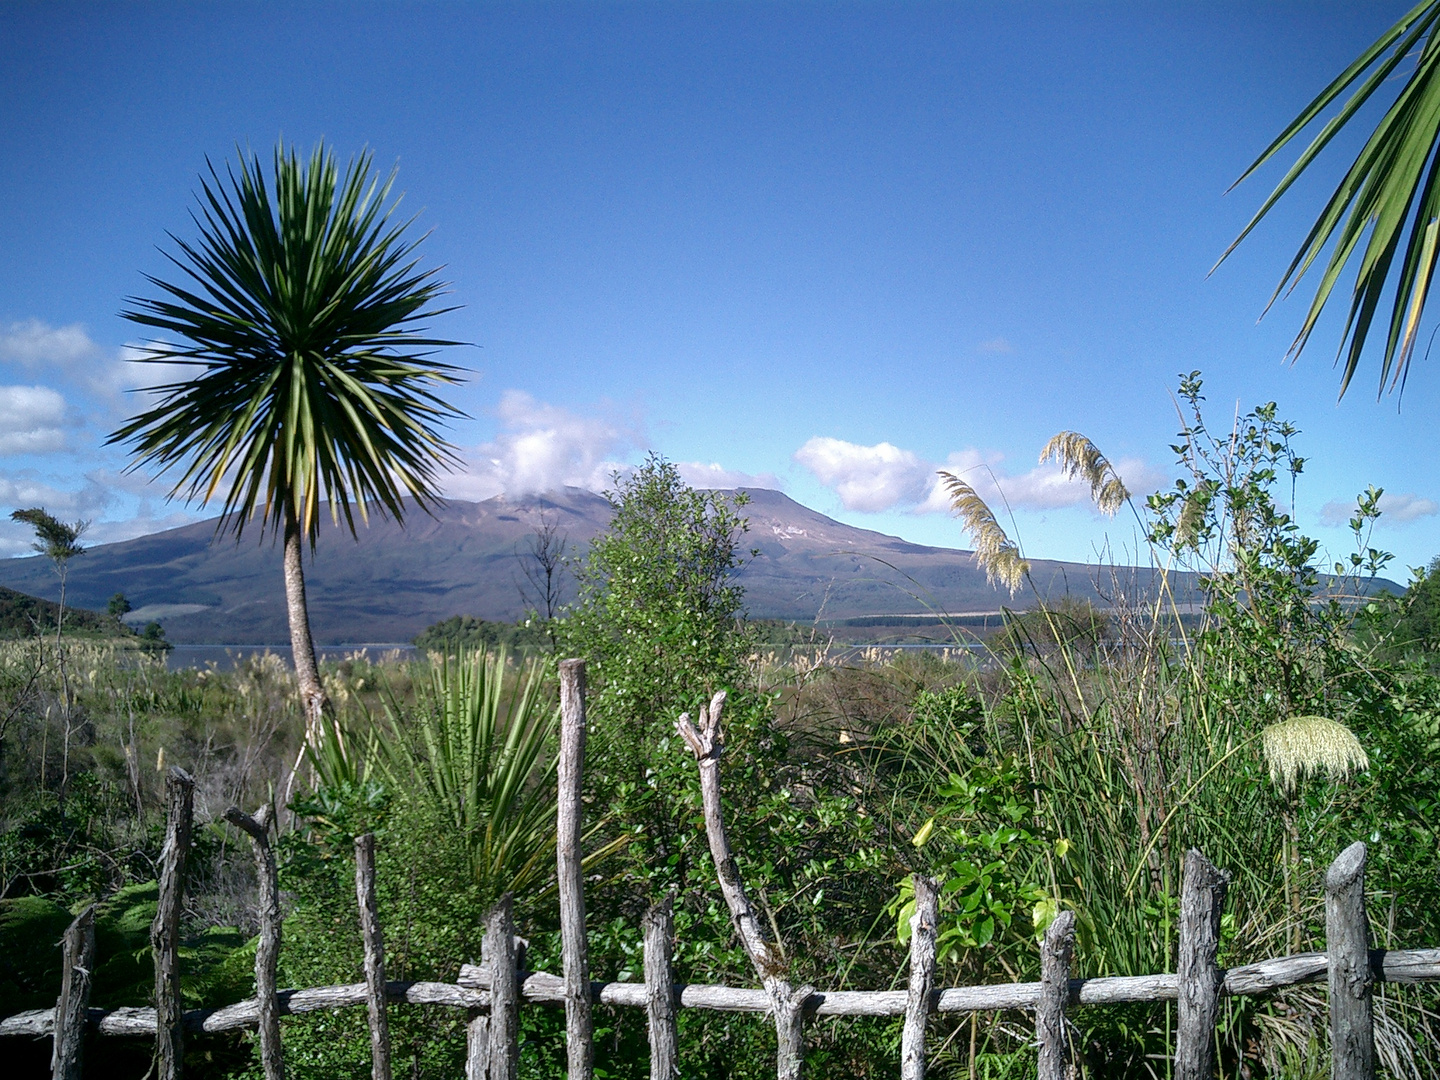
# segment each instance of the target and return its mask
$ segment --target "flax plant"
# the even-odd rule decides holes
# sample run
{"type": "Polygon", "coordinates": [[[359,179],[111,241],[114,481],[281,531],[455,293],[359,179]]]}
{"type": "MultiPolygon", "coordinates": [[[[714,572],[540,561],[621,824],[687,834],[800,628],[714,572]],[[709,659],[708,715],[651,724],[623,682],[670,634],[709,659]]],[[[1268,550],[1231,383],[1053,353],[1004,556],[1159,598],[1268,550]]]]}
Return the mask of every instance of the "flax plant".
{"type": "Polygon", "coordinates": [[[507,655],[503,648],[492,652],[478,651],[467,656],[438,655],[431,658],[428,680],[420,683],[414,708],[403,704],[393,692],[384,694],[385,737],[376,740],[380,766],[396,789],[410,792],[466,840],[475,881],[488,896],[534,889],[548,877],[555,847],[554,773],[558,762],[549,750],[558,729],[559,711],[542,662],[533,658],[507,677],[507,655]]]}

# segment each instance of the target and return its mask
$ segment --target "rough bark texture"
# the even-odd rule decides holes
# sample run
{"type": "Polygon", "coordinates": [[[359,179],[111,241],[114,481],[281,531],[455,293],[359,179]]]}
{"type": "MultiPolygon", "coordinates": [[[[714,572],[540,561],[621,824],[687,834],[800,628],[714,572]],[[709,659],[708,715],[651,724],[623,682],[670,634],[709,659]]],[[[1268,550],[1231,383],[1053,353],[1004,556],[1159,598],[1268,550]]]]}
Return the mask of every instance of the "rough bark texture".
{"type": "Polygon", "coordinates": [[[678,1058],[677,1006],[673,976],[673,897],[669,896],[648,910],[643,920],[643,934],[645,991],[650,1051],[650,1080],[671,1080],[679,1075],[678,1058]]]}
{"type": "Polygon", "coordinates": [[[913,877],[915,907],[910,922],[911,935],[910,941],[909,980],[901,1042],[901,1080],[924,1080],[926,1069],[926,1030],[932,1006],[932,994],[936,959],[936,940],[938,916],[938,885],[933,879],[917,874],[913,877]]]}
{"type": "Polygon", "coordinates": [[[261,1062],[267,1080],[284,1080],[284,1067],[279,1024],[279,1011],[276,997],[278,960],[281,943],[281,913],[276,862],[269,840],[270,806],[260,807],[252,819],[235,806],[227,810],[224,818],[249,835],[256,864],[260,929],[255,962],[256,995],[261,1062]]]}
{"type": "Polygon", "coordinates": [[[1039,1080],[1070,1080],[1065,1025],[1065,1012],[1070,1000],[1070,985],[1069,972],[1075,937],[1073,912],[1063,910],[1046,930],[1042,945],[1042,971],[1041,992],[1036,1011],[1036,1027],[1039,1050],[1037,1075],[1039,1080]]]}
{"type": "Polygon", "coordinates": [[[367,833],[355,839],[356,865],[356,887],[363,941],[367,996],[368,1023],[372,1053],[372,1080],[391,1080],[390,1047],[387,1008],[387,990],[384,966],[384,943],[378,912],[375,883],[375,843],[373,833],[367,833]]]}
{"type": "Polygon", "coordinates": [[[179,923],[186,862],[191,842],[194,785],[191,777],[179,768],[170,768],[166,783],[167,822],[159,875],[158,904],[150,935],[155,972],[156,1052],[158,1080],[176,1080],[181,1076],[184,1034],[178,968],[179,923]]]}
{"type": "Polygon", "coordinates": [[[1373,978],[1371,970],[1364,892],[1365,845],[1359,841],[1343,851],[1326,872],[1325,899],[1333,1080],[1372,1080],[1376,1076],[1371,993],[1373,978]]]}
{"type": "Polygon", "coordinates": [[[76,918],[65,932],[62,943],[63,957],[62,984],[54,1015],[59,1021],[53,1022],[52,1080],[82,1080],[83,1052],[88,1019],[88,1003],[91,989],[95,952],[95,905],[90,905],[76,918]]]}
{"type": "Polygon", "coordinates": [[[518,1033],[518,1007],[520,998],[513,916],[513,897],[508,893],[503,895],[490,914],[482,947],[482,960],[488,969],[491,1009],[489,1027],[489,1080],[516,1080],[519,1060],[518,1033]]]}
{"type": "Polygon", "coordinates": [[[303,539],[301,527],[292,510],[287,513],[284,535],[283,567],[293,662],[299,691],[307,722],[307,738],[313,745],[320,733],[323,715],[329,703],[320,677],[311,633],[303,570],[303,539]]]}
{"type": "Polygon", "coordinates": [[[736,932],[768,996],[777,1031],[777,1080],[798,1080],[802,1073],[804,1000],[796,1001],[796,990],[783,975],[786,965],[781,950],[770,941],[746,895],[724,826],[719,767],[723,746],[718,729],[726,696],[723,691],[716,694],[707,708],[701,710],[698,726],[692,724],[688,713],[678,718],[677,730],[693,753],[698,764],[707,837],[722,892],[730,912],[736,932]]]}
{"type": "Polygon", "coordinates": [[[569,659],[560,662],[561,733],[557,780],[557,871],[566,1003],[568,1080],[590,1080],[593,1076],[593,1027],[590,996],[581,847],[582,819],[582,787],[586,736],[585,667],[583,660],[569,659]]]}
{"type": "Polygon", "coordinates": [[[1210,1080],[1215,1071],[1214,1032],[1219,1010],[1219,997],[1224,984],[1224,974],[1217,962],[1220,929],[1229,875],[1217,869],[1198,850],[1190,849],[1185,856],[1180,915],[1178,974],[1178,1027],[1175,1056],[1175,1080],[1210,1080]]]}
{"type": "Polygon", "coordinates": [[[472,1013],[467,1026],[466,1080],[488,1080],[489,1072],[489,1013],[472,1013]]]}

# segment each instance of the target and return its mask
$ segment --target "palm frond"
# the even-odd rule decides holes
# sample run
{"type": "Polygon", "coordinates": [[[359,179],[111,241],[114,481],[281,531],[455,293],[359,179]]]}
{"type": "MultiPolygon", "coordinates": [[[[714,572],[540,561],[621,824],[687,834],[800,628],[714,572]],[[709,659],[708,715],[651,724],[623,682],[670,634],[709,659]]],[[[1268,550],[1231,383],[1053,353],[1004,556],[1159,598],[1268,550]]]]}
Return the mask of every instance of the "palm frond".
{"type": "Polygon", "coordinates": [[[1113,517],[1129,498],[1130,493],[1111,463],[1088,438],[1078,432],[1062,431],[1051,438],[1042,450],[1039,461],[1042,465],[1053,458],[1067,478],[1082,480],[1089,485],[1093,503],[1102,513],[1113,517]]]}
{"type": "Polygon", "coordinates": [[[459,459],[439,428],[461,414],[437,395],[438,387],[457,382],[460,369],[432,358],[433,350],[457,343],[427,335],[420,324],[449,310],[434,303],[444,290],[435,270],[420,270],[414,254],[420,241],[404,235],[409,222],[395,219],[397,201],[387,203],[395,175],[379,183],[368,152],[351,161],[341,176],[333,155],[321,144],[303,166],[295,150],[276,147],[271,191],[257,157],[241,155],[223,178],[211,163],[193,217],[200,234],[193,243],[172,237],[179,253],[167,255],[182,275],[177,283],[149,277],[159,296],[132,299],[122,316],[159,334],[150,361],[192,366],[195,377],[151,388],[156,403],[122,425],[107,440],[132,444],[133,466],[179,473],[169,494],[203,505],[220,497],[223,520],[238,532],[258,513],[262,529],[281,529],[291,516],[315,545],[321,501],[353,532],[374,508],[401,521],[407,495],[425,509],[438,498],[437,473],[459,459]]]}
{"type": "Polygon", "coordinates": [[[943,480],[950,497],[952,511],[961,521],[973,544],[977,561],[986,572],[988,581],[992,584],[999,582],[1005,585],[1013,596],[1019,590],[1029,569],[1029,562],[1022,558],[1018,547],[1007,535],[988,506],[969,484],[948,471],[940,470],[938,474],[943,480]]]}
{"type": "Polygon", "coordinates": [[[1378,390],[1403,384],[1419,338],[1420,325],[1440,250],[1440,49],[1440,0],[1423,0],[1386,31],[1304,109],[1235,182],[1243,182],[1349,91],[1351,95],[1315,136],[1219,261],[1223,262],[1339,133],[1409,57],[1415,66],[1323,208],[1279,282],[1270,302],[1295,287],[1329,247],[1330,254],[1304,321],[1289,351],[1294,358],[1304,349],[1346,266],[1355,266],[1356,275],[1337,358],[1342,364],[1341,396],[1350,385],[1389,283],[1390,309],[1378,390]],[[1390,282],[1399,255],[1398,274],[1390,282]]]}

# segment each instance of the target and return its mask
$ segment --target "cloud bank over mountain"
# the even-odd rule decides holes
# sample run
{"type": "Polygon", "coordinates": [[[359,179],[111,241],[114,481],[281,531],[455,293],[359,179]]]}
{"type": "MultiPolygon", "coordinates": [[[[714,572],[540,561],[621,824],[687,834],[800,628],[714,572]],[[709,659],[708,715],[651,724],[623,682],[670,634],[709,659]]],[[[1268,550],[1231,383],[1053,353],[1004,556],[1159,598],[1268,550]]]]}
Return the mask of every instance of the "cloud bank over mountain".
{"type": "MultiPolygon", "coordinates": [[[[943,468],[970,484],[994,508],[1046,510],[1088,505],[1090,497],[1088,484],[1069,478],[1054,464],[1041,465],[1024,472],[1009,472],[1000,453],[968,449],[951,453],[943,463],[932,462],[888,442],[866,446],[831,437],[811,437],[793,456],[824,485],[834,490],[847,510],[875,513],[898,509],[917,514],[947,513],[950,502],[937,472],[943,468]]],[[[1117,460],[1115,468],[1133,494],[1143,494],[1168,483],[1167,473],[1136,457],[1117,460]]]]}

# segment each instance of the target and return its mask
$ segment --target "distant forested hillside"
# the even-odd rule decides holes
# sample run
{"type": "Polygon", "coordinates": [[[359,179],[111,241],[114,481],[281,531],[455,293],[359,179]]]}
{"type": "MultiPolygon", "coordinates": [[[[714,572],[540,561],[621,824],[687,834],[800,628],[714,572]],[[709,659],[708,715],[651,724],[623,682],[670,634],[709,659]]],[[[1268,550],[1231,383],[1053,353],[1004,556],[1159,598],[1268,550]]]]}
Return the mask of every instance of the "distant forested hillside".
{"type": "MultiPolygon", "coordinates": [[[[57,603],[0,586],[0,640],[27,636],[39,632],[54,633],[58,608],[57,603]]],[[[64,619],[64,629],[66,633],[108,637],[130,636],[134,633],[116,617],[105,613],[67,606],[64,619]]]]}

